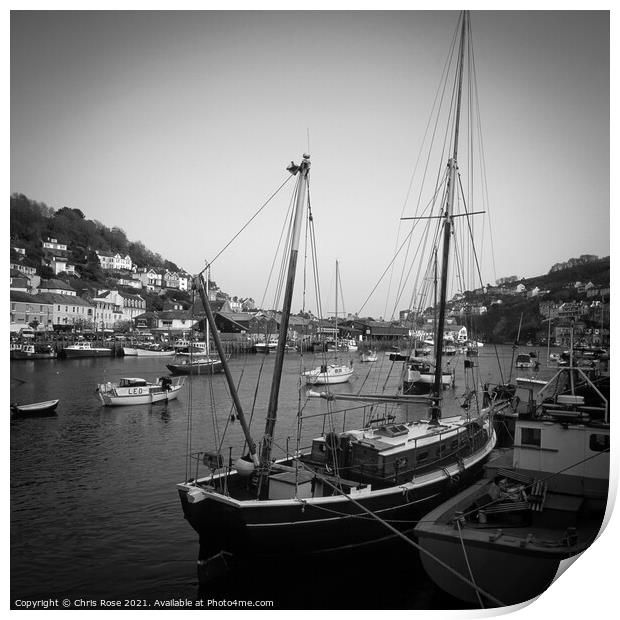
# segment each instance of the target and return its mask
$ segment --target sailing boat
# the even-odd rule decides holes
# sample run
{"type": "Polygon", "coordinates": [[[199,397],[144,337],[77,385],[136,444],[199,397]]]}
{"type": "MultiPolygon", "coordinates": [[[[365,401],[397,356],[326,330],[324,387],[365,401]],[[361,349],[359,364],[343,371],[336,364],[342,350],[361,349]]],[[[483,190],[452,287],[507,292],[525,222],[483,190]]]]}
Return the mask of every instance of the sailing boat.
{"type": "Polygon", "coordinates": [[[210,340],[209,325],[207,321],[205,328],[205,342],[201,343],[204,347],[200,347],[199,351],[195,354],[193,345],[198,344],[193,342],[189,349],[189,357],[181,362],[168,364],[166,366],[172,375],[211,375],[223,371],[222,360],[211,355],[210,344],[210,340]]]}
{"type": "MultiPolygon", "coordinates": [[[[323,364],[316,368],[304,372],[303,377],[308,385],[320,385],[341,384],[349,381],[354,372],[352,362],[349,366],[335,363],[331,364],[323,364]]],[[[336,310],[335,317],[335,350],[338,350],[339,345],[338,338],[338,298],[339,268],[338,261],[336,261],[336,289],[335,306],[336,310]]]]}
{"type": "MultiPolygon", "coordinates": [[[[417,336],[413,341],[413,355],[405,356],[406,366],[406,376],[403,381],[403,394],[410,395],[416,395],[429,394],[435,382],[436,374],[440,372],[442,390],[454,386],[455,371],[448,360],[444,370],[441,365],[442,355],[448,356],[456,354],[456,348],[452,346],[449,351],[444,335],[443,322],[445,318],[445,299],[443,299],[444,307],[439,321],[435,320],[435,332],[432,344],[434,348],[434,359],[425,354],[418,357],[417,342],[417,336]]],[[[435,302],[434,306],[436,311],[439,302],[437,298],[437,246],[433,251],[433,267],[435,274],[434,280],[435,286],[435,302]]],[[[447,270],[447,256],[444,252],[444,264],[447,270]]],[[[447,242],[444,236],[444,244],[447,242]]]]}
{"type": "MultiPolygon", "coordinates": [[[[428,404],[430,419],[395,423],[391,419],[375,422],[366,419],[360,428],[337,432],[333,426],[313,439],[309,449],[298,448],[293,454],[274,461],[271,450],[277,446],[274,436],[287,330],[296,271],[301,223],[310,166],[309,156],[305,154],[300,165],[292,164],[288,169],[297,179],[295,209],[281,323],[264,433],[260,450],[251,434],[227,362],[223,364],[232,399],[245,436],[248,453],[228,468],[220,458],[203,476],[189,477],[177,486],[185,517],[200,536],[199,577],[206,581],[232,556],[255,560],[261,556],[332,552],[342,549],[384,544],[387,538],[395,538],[394,530],[410,533],[417,519],[445,498],[481,475],[482,465],[496,443],[490,412],[483,410],[479,415],[464,409],[462,415],[442,418],[441,343],[437,350],[437,371],[428,404]]],[[[457,181],[457,151],[465,38],[465,18],[463,18],[459,56],[453,151],[448,163],[448,190],[441,218],[445,231],[439,325],[443,325],[454,194],[457,181]]],[[[213,317],[207,303],[202,276],[193,279],[204,301],[207,317],[212,326],[213,317]]],[[[325,419],[332,422],[337,412],[329,411],[325,419]]],[[[215,345],[220,349],[219,336],[214,332],[215,345]]],[[[400,397],[407,402],[416,401],[416,397],[400,397]]],[[[196,454],[197,468],[203,458],[196,454]]]]}

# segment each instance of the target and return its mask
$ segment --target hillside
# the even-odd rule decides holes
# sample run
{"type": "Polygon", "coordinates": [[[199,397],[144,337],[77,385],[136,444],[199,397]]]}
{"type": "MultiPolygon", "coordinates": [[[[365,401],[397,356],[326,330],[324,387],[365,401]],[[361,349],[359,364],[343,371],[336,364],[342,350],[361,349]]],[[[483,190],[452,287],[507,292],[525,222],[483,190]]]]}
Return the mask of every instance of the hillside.
{"type": "Polygon", "coordinates": [[[118,227],[109,228],[100,222],[87,219],[79,209],[65,207],[55,210],[44,203],[31,200],[23,194],[12,194],[10,201],[10,226],[11,246],[23,247],[26,251],[25,263],[39,269],[43,255],[41,241],[49,237],[54,238],[68,246],[70,262],[75,265],[77,273],[86,280],[98,280],[100,275],[99,270],[99,262],[94,254],[95,250],[130,255],[134,264],[140,267],[151,267],[179,271],[179,267],[169,260],[147,249],[141,241],[128,241],[124,231],[118,227]]]}

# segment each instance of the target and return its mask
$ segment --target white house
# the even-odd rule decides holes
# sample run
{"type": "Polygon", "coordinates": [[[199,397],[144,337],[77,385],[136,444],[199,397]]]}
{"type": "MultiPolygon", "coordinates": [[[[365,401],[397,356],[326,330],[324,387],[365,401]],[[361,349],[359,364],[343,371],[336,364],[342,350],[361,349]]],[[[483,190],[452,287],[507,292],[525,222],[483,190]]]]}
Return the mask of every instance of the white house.
{"type": "Polygon", "coordinates": [[[162,285],[162,274],[151,268],[138,268],[131,278],[141,281],[142,285],[149,291],[161,289],[162,285]]]}
{"type": "Polygon", "coordinates": [[[96,254],[99,260],[101,268],[108,270],[112,269],[117,270],[132,270],[133,264],[131,258],[128,254],[123,256],[118,253],[114,254],[107,252],[96,251],[96,254]]]}
{"type": "Polygon", "coordinates": [[[67,245],[58,242],[57,239],[51,238],[47,238],[47,240],[42,242],[43,249],[45,250],[62,251],[67,252],[67,245]]]}
{"type": "MultiPolygon", "coordinates": [[[[141,296],[133,294],[120,292],[117,290],[98,290],[96,301],[106,301],[112,304],[115,311],[118,316],[116,320],[121,321],[133,321],[134,318],[142,314],[146,311],[146,302],[141,296]]],[[[102,303],[102,310],[108,310],[110,309],[104,308],[102,303]]]]}
{"type": "Polygon", "coordinates": [[[75,266],[69,263],[66,258],[55,256],[50,259],[43,258],[42,261],[43,264],[49,266],[53,271],[55,276],[60,273],[65,272],[72,275],[75,275],[75,266]]]}

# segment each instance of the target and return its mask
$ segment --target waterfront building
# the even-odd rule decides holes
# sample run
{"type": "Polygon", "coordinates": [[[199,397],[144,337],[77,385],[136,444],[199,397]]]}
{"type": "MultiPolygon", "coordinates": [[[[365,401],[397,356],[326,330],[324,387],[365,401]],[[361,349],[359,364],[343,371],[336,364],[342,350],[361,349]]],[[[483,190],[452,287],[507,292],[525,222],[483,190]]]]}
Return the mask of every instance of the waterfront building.
{"type": "Polygon", "coordinates": [[[51,306],[51,314],[48,320],[48,325],[65,327],[72,326],[82,326],[92,323],[93,317],[93,307],[91,303],[79,296],[62,294],[53,292],[41,293],[35,296],[39,303],[48,304],[51,306]]]}
{"type": "MultiPolygon", "coordinates": [[[[119,321],[128,321],[133,322],[133,319],[142,314],[146,311],[146,301],[139,295],[123,292],[116,290],[105,290],[99,290],[96,299],[102,301],[106,300],[113,305],[112,314],[115,312],[114,308],[118,308],[120,317],[115,320],[119,321]]],[[[101,312],[110,312],[109,308],[104,308],[102,303],[101,312]]]]}
{"type": "Polygon", "coordinates": [[[21,291],[10,290],[10,323],[13,325],[17,324],[25,326],[35,320],[42,329],[52,324],[52,302],[39,295],[34,295],[21,291]]]}

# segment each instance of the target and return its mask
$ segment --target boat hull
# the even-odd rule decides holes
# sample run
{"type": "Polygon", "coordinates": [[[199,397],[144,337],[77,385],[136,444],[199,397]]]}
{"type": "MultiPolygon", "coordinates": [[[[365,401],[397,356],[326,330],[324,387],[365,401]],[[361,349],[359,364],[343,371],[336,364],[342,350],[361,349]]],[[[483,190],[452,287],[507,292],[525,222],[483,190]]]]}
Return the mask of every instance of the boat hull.
{"type": "Polygon", "coordinates": [[[68,359],[82,358],[95,357],[110,357],[112,354],[112,350],[107,348],[93,349],[82,349],[72,350],[67,347],[64,351],[64,356],[68,359]]]}
{"type": "MultiPolygon", "coordinates": [[[[430,375],[420,374],[418,379],[411,381],[403,381],[403,393],[406,395],[421,395],[430,393],[432,387],[434,383],[434,375],[430,375]]],[[[442,374],[442,384],[444,390],[453,386],[453,374],[442,374]]]]}
{"type": "Polygon", "coordinates": [[[24,405],[14,405],[11,407],[12,415],[26,417],[47,416],[56,415],[56,408],[60,400],[56,399],[57,400],[46,401],[24,405]]]}
{"type": "Polygon", "coordinates": [[[176,399],[180,390],[183,385],[176,385],[167,390],[153,391],[152,390],[145,394],[139,394],[116,395],[100,392],[100,396],[102,403],[106,406],[123,406],[134,405],[151,404],[164,401],[168,401],[176,399]]]}
{"type": "Polygon", "coordinates": [[[493,434],[475,455],[458,463],[448,464],[442,469],[397,486],[347,496],[338,494],[326,497],[274,500],[235,501],[216,493],[205,493],[197,500],[191,495],[197,488],[200,495],[204,490],[189,483],[177,485],[185,517],[199,535],[200,543],[199,562],[203,566],[202,576],[207,581],[210,573],[205,567],[212,558],[216,560],[224,553],[230,557],[245,558],[316,555],[366,549],[371,550],[377,545],[382,545],[398,536],[365,511],[370,511],[382,520],[387,520],[402,532],[412,532],[418,518],[482,476],[482,466],[496,442],[493,434]]]}
{"type": "Polygon", "coordinates": [[[42,352],[38,352],[32,353],[15,350],[10,352],[10,358],[14,360],[42,359],[52,359],[56,358],[56,351],[42,352]]]}
{"type": "Polygon", "coordinates": [[[549,524],[540,530],[531,524],[521,527],[517,521],[512,526],[504,524],[475,527],[468,525],[456,526],[453,520],[457,512],[461,513],[476,502],[488,501],[488,489],[491,481],[486,479],[478,482],[468,489],[453,497],[424,517],[417,527],[414,534],[422,549],[421,558],[424,568],[433,581],[443,590],[456,598],[472,603],[478,603],[478,596],[470,584],[460,579],[444,568],[432,558],[437,558],[465,577],[472,575],[477,586],[506,605],[521,603],[539,595],[553,582],[561,561],[585,551],[600,525],[598,521],[586,532],[582,530],[571,545],[567,542],[559,543],[565,535],[566,524],[557,524],[554,517],[549,517],[549,524]]]}
{"type": "Polygon", "coordinates": [[[176,354],[175,350],[169,350],[163,351],[144,349],[137,347],[123,347],[122,349],[125,356],[152,357],[161,357],[172,356],[176,354]]]}
{"type": "Polygon", "coordinates": [[[194,364],[190,363],[186,364],[167,364],[166,366],[171,373],[176,376],[197,375],[208,375],[218,373],[223,371],[223,366],[221,360],[214,360],[210,362],[194,364]]]}

